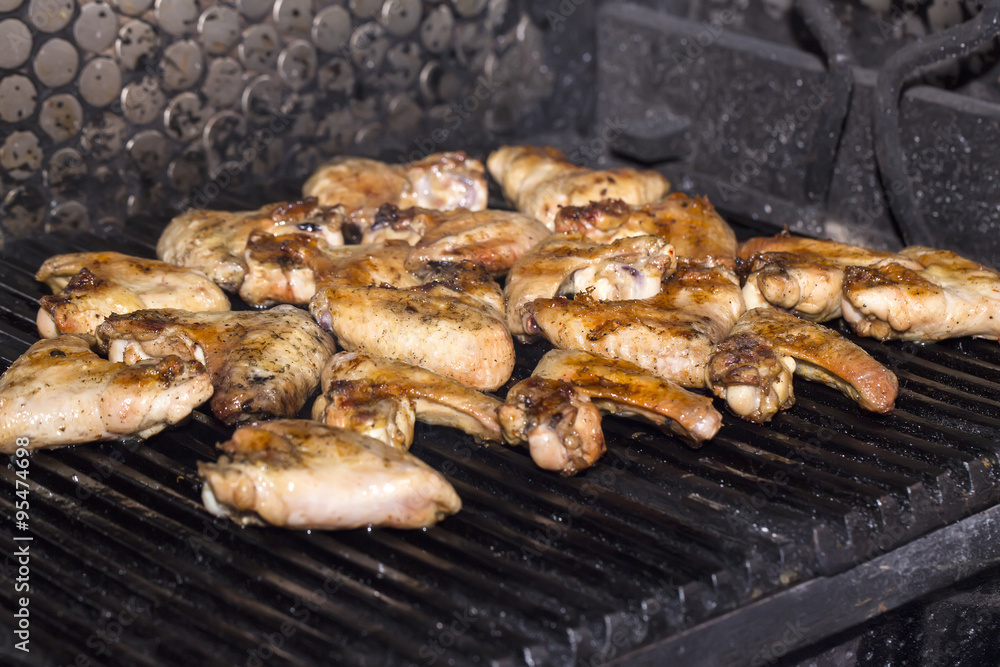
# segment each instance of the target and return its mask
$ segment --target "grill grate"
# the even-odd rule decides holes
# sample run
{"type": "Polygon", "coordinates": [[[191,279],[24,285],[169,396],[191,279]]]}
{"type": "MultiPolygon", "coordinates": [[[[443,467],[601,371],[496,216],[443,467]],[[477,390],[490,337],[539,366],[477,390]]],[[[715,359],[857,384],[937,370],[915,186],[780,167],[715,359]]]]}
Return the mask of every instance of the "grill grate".
{"type": "MultiPolygon", "coordinates": [[[[202,510],[195,461],[216,458],[214,445],[229,433],[205,414],[146,442],[107,443],[34,453],[30,459],[31,606],[32,656],[67,665],[82,656],[94,664],[496,664],[597,664],[713,622],[828,575],[846,572],[878,555],[996,504],[1000,497],[1000,348],[993,342],[962,340],[927,346],[859,342],[897,373],[902,386],[896,412],[887,418],[869,415],[827,387],[796,381],[797,405],[764,427],[726,416],[720,435],[697,452],[639,423],[605,419],[609,452],[593,469],[571,479],[538,470],[522,448],[482,447],[449,428],[419,426],[413,453],[447,475],[464,501],[463,512],[426,531],[400,532],[386,530],[300,533],[234,526],[202,510]]],[[[34,341],[35,306],[44,289],[31,275],[49,254],[110,247],[109,241],[81,235],[72,239],[19,242],[9,247],[0,266],[0,357],[5,367],[34,341]]],[[[115,250],[151,256],[159,228],[139,222],[114,243],[115,250]]],[[[0,514],[13,516],[14,469],[0,468],[0,514]]],[[[14,561],[4,560],[0,600],[14,609],[14,561]]],[[[516,378],[525,377],[544,347],[521,348],[516,378]]],[[[13,521],[0,525],[6,555],[12,553],[13,521]]]]}

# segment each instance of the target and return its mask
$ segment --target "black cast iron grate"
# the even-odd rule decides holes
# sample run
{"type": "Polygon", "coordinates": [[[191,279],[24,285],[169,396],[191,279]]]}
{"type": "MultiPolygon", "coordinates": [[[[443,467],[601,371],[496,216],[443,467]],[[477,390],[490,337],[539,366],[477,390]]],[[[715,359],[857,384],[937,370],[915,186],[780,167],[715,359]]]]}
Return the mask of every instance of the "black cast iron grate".
{"type": "MultiPolygon", "coordinates": [[[[579,477],[564,478],[538,470],[523,449],[480,446],[449,428],[420,428],[413,452],[448,476],[465,502],[463,512],[426,531],[371,530],[301,533],[231,525],[208,515],[201,506],[195,461],[217,458],[213,446],[229,432],[200,411],[187,425],[140,443],[97,444],[35,453],[30,458],[31,664],[415,664],[600,664],[688,633],[783,594],[795,593],[839,572],[851,572],[881,554],[994,505],[1000,500],[1000,347],[995,342],[960,340],[934,345],[860,343],[897,373],[902,387],[896,413],[886,418],[869,415],[826,387],[797,381],[798,405],[763,427],[726,416],[719,436],[697,451],[636,422],[606,419],[609,454],[579,477]]],[[[12,243],[0,263],[0,368],[5,368],[35,340],[35,305],[45,289],[31,276],[50,254],[111,247],[111,241],[81,237],[12,243]]],[[[137,222],[113,243],[115,250],[152,257],[159,226],[137,222]]],[[[0,599],[7,609],[15,608],[12,518],[0,524],[4,554],[0,599]]],[[[14,470],[0,467],[0,516],[14,513],[14,470]]],[[[522,348],[515,379],[526,376],[543,347],[522,348]]],[[[5,628],[2,654],[16,658],[11,631],[5,628]]],[[[928,555],[929,565],[958,555],[928,555]]],[[[737,226],[741,236],[765,232],[737,226]]],[[[787,630],[776,617],[775,636],[787,630]]],[[[751,640],[768,647],[768,634],[751,640]]]]}

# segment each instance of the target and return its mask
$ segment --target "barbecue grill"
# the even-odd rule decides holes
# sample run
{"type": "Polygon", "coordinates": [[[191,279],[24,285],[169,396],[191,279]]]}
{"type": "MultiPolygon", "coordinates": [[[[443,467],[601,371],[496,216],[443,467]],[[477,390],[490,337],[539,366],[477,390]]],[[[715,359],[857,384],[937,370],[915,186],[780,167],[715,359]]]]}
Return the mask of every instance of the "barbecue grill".
{"type": "MultiPolygon", "coordinates": [[[[419,425],[412,452],[446,475],[463,499],[464,510],[429,529],[294,532],[236,525],[208,514],[202,507],[196,461],[217,459],[214,445],[230,433],[202,409],[187,424],[149,439],[36,452],[29,457],[30,517],[27,533],[14,528],[16,467],[0,468],[3,562],[0,595],[6,609],[18,608],[16,536],[30,535],[30,655],[14,650],[13,618],[5,615],[0,650],[5,659],[30,664],[360,664],[365,665],[774,664],[808,656],[807,648],[938,589],[986,570],[1000,557],[1000,351],[995,342],[964,339],[926,345],[853,339],[901,380],[895,413],[872,416],[824,385],[796,382],[797,406],[761,426],[726,415],[720,434],[698,451],[639,422],[605,418],[608,453],[592,468],[570,479],[537,469],[524,449],[480,445],[454,430],[419,425]]],[[[890,201],[877,191],[883,150],[852,151],[856,136],[880,136],[946,115],[958,136],[970,136],[966,122],[996,134],[1000,116],[989,101],[920,88],[899,96],[895,124],[873,131],[864,113],[879,95],[882,74],[852,63],[849,98],[781,128],[752,127],[752,121],[808,105],[809,86],[845,85],[844,72],[820,57],[844,49],[846,20],[805,1],[800,13],[819,35],[818,55],[772,43],[764,78],[806,94],[751,97],[751,74],[722,93],[721,67],[741,73],[761,64],[760,7],[734,2],[743,13],[725,22],[716,3],[669,3],[657,9],[630,4],[538,3],[497,14],[496,3],[454,3],[454,18],[510,38],[482,56],[461,50],[429,62],[416,84],[438,95],[444,83],[474,92],[476,78],[462,79],[455,64],[513,76],[561,54],[565,78],[543,74],[499,94],[434,149],[453,148],[471,133],[487,144],[505,136],[561,144],[583,163],[654,163],[685,190],[708,193],[740,237],[776,233],[785,222],[804,234],[856,233],[877,246],[899,245],[890,201]],[[735,189],[731,178],[775,130],[781,137],[775,150],[735,189]],[[684,39],[696,39],[707,24],[723,26],[701,54],[676,62],[670,58],[684,39]],[[836,152],[831,174],[795,144],[836,152]],[[739,113],[739,137],[709,130],[726,113],[739,113]],[[665,87],[682,80],[703,82],[691,95],[666,96],[665,87]],[[863,210],[872,200],[883,204],[868,220],[841,216],[846,209],[863,210]],[[747,95],[745,109],[733,104],[732,89],[747,95]],[[552,111],[578,100],[555,123],[552,111]]],[[[108,249],[150,257],[169,210],[201,196],[212,206],[247,209],[264,198],[293,197],[297,177],[318,157],[300,137],[276,164],[283,178],[265,191],[249,166],[213,195],[203,184],[183,189],[171,175],[192,168],[218,186],[228,157],[173,147],[168,132],[153,144],[182,167],[140,178],[133,193],[101,193],[94,161],[68,192],[85,217],[27,216],[29,238],[7,238],[0,263],[0,367],[5,368],[34,341],[37,301],[45,289],[32,276],[44,259],[55,253],[108,249]]],[[[430,135],[408,126],[376,142],[393,118],[356,105],[341,110],[360,125],[344,147],[403,160],[430,135]]],[[[16,182],[6,195],[4,213],[29,212],[55,181],[38,173],[16,182]]],[[[918,169],[905,183],[939,219],[967,208],[934,207],[927,176],[918,169]]],[[[134,168],[151,129],[140,129],[123,151],[100,164],[134,168]]],[[[514,382],[527,376],[546,346],[520,346],[514,382]]],[[[996,148],[971,146],[973,157],[940,150],[930,174],[996,148]]],[[[265,107],[244,105],[244,120],[259,129],[269,121],[265,107]]],[[[941,246],[982,239],[982,230],[962,227],[941,246]]],[[[969,182],[964,207],[990,206],[976,183],[969,182]]],[[[369,52],[361,41],[353,67],[364,73],[369,52]]],[[[306,97],[284,77],[278,95],[306,97]]],[[[162,30],[161,52],[181,42],[162,30]]],[[[1000,210],[986,209],[984,225],[1000,221],[1000,210]]],[[[244,26],[255,3],[239,3],[244,26]]],[[[994,173],[986,162],[977,175],[988,183],[994,173]]],[[[41,144],[46,158],[66,146],[41,144]]],[[[927,224],[903,237],[924,239],[927,224]]],[[[277,4],[272,23],[287,30],[277,4]]],[[[451,4],[427,3],[426,16],[451,4]]],[[[977,257],[997,251],[980,242],[977,257]]]]}

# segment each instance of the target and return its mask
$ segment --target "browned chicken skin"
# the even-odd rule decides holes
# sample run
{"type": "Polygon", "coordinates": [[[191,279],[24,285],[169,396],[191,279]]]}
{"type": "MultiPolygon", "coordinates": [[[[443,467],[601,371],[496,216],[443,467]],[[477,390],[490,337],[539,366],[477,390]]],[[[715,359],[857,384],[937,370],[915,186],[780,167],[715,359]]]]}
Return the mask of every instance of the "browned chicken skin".
{"type": "Polygon", "coordinates": [[[174,266],[161,261],[134,257],[115,252],[86,252],[53,256],[45,261],[36,275],[36,279],[47,284],[57,294],[42,297],[37,318],[39,334],[46,339],[62,333],[93,334],[106,317],[114,313],[126,313],[145,308],[183,308],[194,311],[229,311],[230,304],[224,293],[206,276],[196,271],[174,266]]]}
{"type": "Polygon", "coordinates": [[[354,432],[309,421],[287,419],[243,426],[237,429],[231,440],[218,446],[226,453],[215,463],[198,463],[199,475],[205,480],[202,496],[207,510],[216,516],[227,517],[240,524],[267,524],[294,529],[348,529],[370,526],[402,528],[423,528],[459,511],[462,503],[454,489],[443,476],[407,452],[395,449],[377,440],[354,432]]]}
{"type": "Polygon", "coordinates": [[[537,377],[568,382],[585,394],[602,410],[617,415],[637,417],[650,422],[666,432],[672,432],[696,447],[716,434],[721,426],[721,415],[713,408],[711,399],[688,391],[673,382],[653,376],[633,364],[580,351],[552,350],[541,359],[533,374],[537,377]]]}
{"type": "Polygon", "coordinates": [[[461,152],[434,153],[410,164],[393,165],[359,157],[339,157],[320,167],[304,185],[303,192],[305,197],[317,197],[320,203],[329,206],[339,205],[344,207],[352,224],[362,230],[371,228],[378,209],[385,203],[403,208],[416,207],[439,210],[467,209],[477,211],[486,208],[488,193],[483,164],[461,152]]]}
{"type": "Polygon", "coordinates": [[[716,344],[725,338],[744,311],[739,285],[734,273],[720,266],[707,267],[681,262],[674,274],[664,281],[660,293],[650,299],[596,302],[585,299],[537,299],[526,308],[525,327],[540,331],[552,344],[564,349],[582,350],[632,363],[653,374],[687,387],[699,388],[704,386],[705,378],[704,370],[716,344]]]}
{"type": "Polygon", "coordinates": [[[708,384],[717,395],[725,399],[733,412],[752,421],[767,422],[778,410],[790,407],[794,402],[789,371],[839,390],[867,410],[882,413],[892,412],[898,391],[898,383],[894,374],[876,361],[862,349],[831,329],[768,307],[751,309],[739,321],[728,338],[718,346],[706,372],[708,384]]]}
{"type": "Polygon", "coordinates": [[[605,243],[632,236],[647,235],[659,236],[672,245],[678,258],[698,261],[707,265],[718,263],[734,270],[737,247],[737,239],[732,229],[704,197],[693,198],[683,193],[673,193],[658,202],[637,206],[630,206],[621,200],[606,200],[583,206],[568,206],[561,209],[555,219],[555,231],[560,232],[578,232],[593,240],[605,243]]]}
{"type": "Polygon", "coordinates": [[[1000,273],[949,251],[913,246],[900,251],[901,260],[891,259],[869,267],[848,267],[843,285],[844,317],[859,335],[875,337],[881,340],[896,339],[915,341],[931,341],[963,336],[971,336],[997,340],[1000,336],[1000,273]],[[913,262],[920,268],[914,269],[903,262],[913,262]]]}
{"type": "Polygon", "coordinates": [[[172,354],[185,359],[202,361],[210,372],[215,390],[211,403],[213,414],[228,424],[255,418],[296,416],[319,385],[321,369],[336,349],[334,341],[311,320],[305,311],[289,306],[279,306],[264,312],[193,313],[177,310],[148,310],[109,318],[98,330],[98,338],[112,360],[130,363],[149,357],[157,358],[172,354]]]}
{"type": "Polygon", "coordinates": [[[102,359],[93,351],[96,341],[89,335],[65,335],[35,343],[0,378],[0,452],[13,453],[19,438],[28,438],[28,450],[119,438],[134,435],[146,438],[184,419],[213,393],[210,378],[201,363],[181,361],[176,355],[131,366],[102,359]]]}
{"type": "Polygon", "coordinates": [[[506,280],[504,292],[507,325],[513,335],[526,339],[539,333],[530,319],[526,319],[529,306],[538,299],[585,292],[594,300],[638,298],[651,297],[660,291],[661,280],[673,271],[675,265],[674,248],[662,239],[652,236],[641,236],[625,238],[606,244],[597,243],[577,234],[553,234],[515,262],[506,280]]]}
{"type": "Polygon", "coordinates": [[[515,385],[509,392],[498,413],[505,441],[514,445],[527,443],[532,460],[542,469],[558,471],[565,475],[573,475],[593,465],[606,451],[599,410],[585,392],[575,387],[569,382],[533,376],[515,385]]]}
{"type": "Polygon", "coordinates": [[[322,393],[313,406],[313,418],[330,425],[351,429],[377,438],[396,448],[409,449],[413,438],[413,420],[457,428],[480,440],[498,441],[502,438],[496,414],[501,402],[459,382],[413,365],[354,352],[343,352],[333,356],[324,368],[322,375],[322,393]]]}
{"type": "Polygon", "coordinates": [[[320,206],[313,197],[299,201],[269,204],[257,210],[232,212],[191,209],[174,218],[162,233],[157,245],[157,256],[168,263],[195,269],[204,273],[225,290],[235,292],[241,287],[247,268],[244,257],[248,239],[254,231],[272,235],[305,234],[321,239],[329,246],[343,245],[342,227],[344,220],[343,208],[320,206]]]}
{"type": "Polygon", "coordinates": [[[844,269],[849,266],[867,266],[894,258],[912,267],[909,261],[894,254],[831,241],[796,237],[785,232],[772,237],[761,237],[748,240],[739,247],[738,256],[745,261],[741,271],[745,275],[744,298],[748,309],[769,305],[787,310],[804,319],[817,322],[824,322],[841,316],[841,297],[844,269]]]}
{"type": "Polygon", "coordinates": [[[610,199],[620,199],[631,205],[640,205],[660,200],[669,190],[670,182],[657,172],[625,168],[597,171],[574,165],[562,151],[550,147],[504,146],[490,154],[486,164],[492,176],[502,187],[505,197],[521,212],[543,223],[551,230],[555,230],[554,219],[562,206],[583,206],[595,201],[610,199]]]}

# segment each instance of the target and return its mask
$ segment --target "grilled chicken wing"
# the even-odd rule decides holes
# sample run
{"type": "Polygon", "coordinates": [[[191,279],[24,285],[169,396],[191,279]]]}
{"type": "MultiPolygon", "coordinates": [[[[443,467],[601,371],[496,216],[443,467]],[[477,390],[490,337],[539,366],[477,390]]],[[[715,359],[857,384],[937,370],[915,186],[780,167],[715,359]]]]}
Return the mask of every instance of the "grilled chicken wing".
{"type": "Polygon", "coordinates": [[[228,424],[247,419],[295,416],[319,385],[321,370],[335,350],[334,341],[311,320],[306,312],[288,305],[261,312],[192,313],[178,310],[148,310],[110,317],[98,330],[98,338],[112,361],[135,362],[142,359],[177,355],[183,359],[203,361],[211,376],[215,390],[210,407],[217,417],[228,424]]]}
{"type": "Polygon", "coordinates": [[[157,256],[165,262],[198,270],[204,273],[225,290],[235,292],[239,289],[247,269],[244,256],[248,239],[254,231],[273,235],[296,234],[307,234],[323,240],[329,246],[343,245],[343,208],[318,205],[315,198],[308,198],[300,201],[270,204],[254,211],[231,212],[191,209],[174,218],[162,233],[157,245],[157,256]]]}
{"type": "Polygon", "coordinates": [[[659,292],[662,278],[673,271],[675,264],[673,247],[661,239],[651,236],[640,236],[621,239],[608,244],[595,243],[578,234],[554,234],[516,261],[507,277],[504,293],[507,325],[513,335],[524,338],[540,333],[530,322],[525,320],[527,308],[537,299],[584,292],[593,300],[612,299],[639,299],[653,296],[659,292]]]}
{"type": "Polygon", "coordinates": [[[430,371],[408,364],[355,352],[343,352],[333,356],[324,368],[322,375],[323,392],[314,404],[312,418],[332,426],[347,428],[376,438],[398,449],[409,449],[413,436],[413,419],[427,423],[457,428],[480,440],[498,441],[502,438],[497,415],[500,402],[459,382],[430,371]]]}
{"type": "Polygon", "coordinates": [[[895,259],[885,261],[870,267],[850,267],[846,270],[843,289],[843,315],[859,335],[875,337],[881,340],[896,339],[915,341],[931,341],[954,337],[971,336],[997,340],[1000,336],[1000,273],[949,251],[913,246],[901,251],[900,256],[906,261],[915,263],[919,268],[915,269],[895,259]]]}
{"type": "Polygon", "coordinates": [[[631,205],[640,205],[660,200],[669,190],[670,182],[657,172],[626,168],[597,171],[574,165],[563,152],[550,147],[504,146],[491,153],[486,163],[490,173],[501,186],[506,197],[521,212],[543,223],[551,230],[555,230],[554,219],[562,206],[584,206],[593,201],[620,199],[631,205]]]}
{"type": "Polygon", "coordinates": [[[585,394],[602,410],[612,414],[641,418],[652,423],[665,431],[671,431],[695,447],[714,436],[721,426],[721,415],[714,409],[710,398],[691,393],[674,383],[651,375],[631,363],[607,358],[581,351],[551,350],[541,359],[533,374],[537,377],[568,382],[585,394]]]}
{"type": "Polygon", "coordinates": [[[377,440],[351,431],[304,420],[278,420],[238,427],[230,441],[218,445],[226,454],[215,463],[198,463],[198,471],[204,482],[202,496],[206,509],[215,516],[230,518],[239,524],[268,524],[294,529],[351,529],[370,525],[399,528],[423,528],[461,509],[461,500],[444,477],[409,453],[395,449],[377,440]]]}
{"type": "Polygon", "coordinates": [[[719,396],[725,399],[734,413],[752,421],[767,422],[778,410],[790,407],[793,402],[790,372],[835,388],[868,410],[881,413],[891,412],[898,392],[898,383],[894,374],[876,361],[862,349],[831,329],[767,307],[749,310],[739,321],[728,338],[720,344],[706,371],[708,385],[719,396]]]}
{"type": "Polygon", "coordinates": [[[212,394],[211,378],[200,363],[183,361],[175,356],[130,366],[101,359],[92,349],[95,343],[93,336],[66,335],[34,343],[0,378],[0,452],[13,453],[19,438],[28,438],[27,449],[34,449],[121,438],[132,435],[146,438],[185,418],[212,394]]]}
{"type": "Polygon", "coordinates": [[[509,392],[498,413],[505,441],[514,445],[527,443],[532,460],[542,469],[558,471],[565,475],[573,475],[589,467],[601,457],[606,450],[599,409],[593,404],[588,395],[568,382],[532,376],[515,385],[509,392]]]}
{"type": "Polygon", "coordinates": [[[206,276],[193,270],[173,266],[162,261],[133,257],[115,252],[86,252],[53,256],[45,261],[36,275],[36,279],[47,284],[56,294],[42,297],[36,321],[40,336],[49,339],[63,333],[93,334],[100,323],[112,313],[126,313],[145,308],[183,308],[194,311],[229,311],[230,305],[224,293],[206,276]]]}
{"type": "Polygon", "coordinates": [[[555,219],[556,232],[577,232],[592,240],[605,243],[632,236],[653,235],[663,238],[672,245],[678,258],[696,260],[708,265],[718,263],[734,270],[738,243],[734,232],[704,197],[692,198],[682,193],[674,193],[658,202],[637,206],[630,206],[620,199],[605,200],[584,206],[568,206],[561,209],[555,219]]]}
{"type": "Polygon", "coordinates": [[[741,271],[746,277],[744,288],[744,299],[748,308],[770,305],[790,311],[802,318],[821,323],[841,316],[841,297],[844,269],[849,266],[867,266],[895,258],[914,269],[919,267],[895,254],[830,241],[796,237],[785,232],[772,237],[754,238],[742,243],[737,254],[745,261],[741,271]]]}
{"type": "Polygon", "coordinates": [[[714,345],[724,339],[744,311],[739,285],[734,273],[720,266],[707,267],[681,262],[673,275],[664,281],[660,293],[650,299],[598,302],[583,298],[538,299],[527,306],[523,320],[525,329],[531,332],[539,332],[556,346],[565,349],[582,350],[632,363],[655,375],[688,387],[703,388],[705,380],[704,370],[713,352],[714,345]]]}
{"type": "Polygon", "coordinates": [[[380,205],[391,204],[401,208],[418,207],[438,210],[467,209],[476,211],[486,208],[488,193],[483,164],[461,152],[435,153],[415,162],[399,165],[392,165],[373,160],[355,157],[339,157],[322,166],[309,178],[302,191],[306,197],[317,197],[321,204],[344,206],[352,223],[361,230],[371,228],[380,205]]]}

